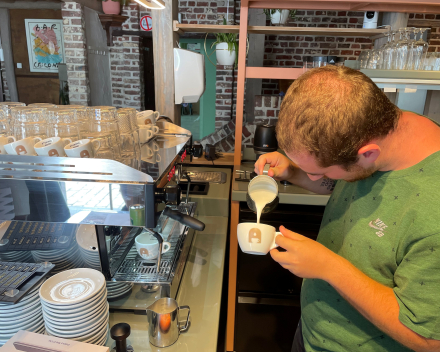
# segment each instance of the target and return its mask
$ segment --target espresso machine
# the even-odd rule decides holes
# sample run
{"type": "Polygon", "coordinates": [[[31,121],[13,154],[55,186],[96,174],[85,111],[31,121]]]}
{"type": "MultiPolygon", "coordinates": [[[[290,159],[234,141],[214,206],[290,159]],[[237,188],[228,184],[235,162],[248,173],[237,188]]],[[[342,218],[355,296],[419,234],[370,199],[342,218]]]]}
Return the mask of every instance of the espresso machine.
{"type": "MultiPolygon", "coordinates": [[[[44,263],[52,269],[50,274],[73,268],[86,267],[101,270],[108,283],[117,282],[125,283],[131,288],[121,296],[116,295],[109,300],[111,308],[142,311],[155,300],[162,297],[176,298],[177,293],[195,231],[203,231],[205,225],[194,217],[197,204],[189,202],[182,196],[179,184],[180,179],[187,176],[183,175],[181,162],[193,152],[191,135],[189,131],[166,121],[157,121],[160,130],[155,138],[141,146],[141,156],[138,168],[132,168],[133,163],[102,159],[30,156],[22,155],[0,155],[0,249],[0,263],[44,263]],[[157,239],[159,247],[158,259],[144,260],[136,251],[135,238],[146,231],[157,239]],[[170,249],[161,255],[163,241],[170,243],[170,249]]],[[[14,292],[20,293],[22,286],[18,285],[14,292]]]]}

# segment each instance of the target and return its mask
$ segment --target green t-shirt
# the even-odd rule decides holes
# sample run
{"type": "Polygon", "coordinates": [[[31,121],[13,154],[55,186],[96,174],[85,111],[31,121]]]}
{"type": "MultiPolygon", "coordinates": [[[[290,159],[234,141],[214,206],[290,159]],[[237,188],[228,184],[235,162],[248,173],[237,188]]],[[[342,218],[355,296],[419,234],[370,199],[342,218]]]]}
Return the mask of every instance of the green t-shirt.
{"type": "MultiPolygon", "coordinates": [[[[393,289],[400,308],[399,319],[406,326],[415,332],[427,338],[440,339],[440,152],[436,152],[414,166],[403,170],[386,172],[377,172],[365,180],[351,183],[338,181],[326,208],[317,241],[348,260],[361,271],[378,282],[393,289]]],[[[304,341],[306,351],[348,351],[376,352],[389,351],[404,352],[409,350],[382,332],[366,319],[336,292],[327,282],[317,279],[306,279],[303,283],[301,295],[302,323],[304,341]]]]}

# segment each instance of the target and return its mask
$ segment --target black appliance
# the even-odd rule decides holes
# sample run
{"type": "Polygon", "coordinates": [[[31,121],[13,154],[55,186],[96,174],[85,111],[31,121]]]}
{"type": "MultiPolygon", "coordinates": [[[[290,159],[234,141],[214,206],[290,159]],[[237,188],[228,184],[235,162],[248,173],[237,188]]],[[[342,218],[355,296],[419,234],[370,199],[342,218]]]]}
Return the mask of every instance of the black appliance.
{"type": "Polygon", "coordinates": [[[277,151],[278,147],[276,136],[275,126],[269,125],[257,125],[255,132],[253,148],[257,156],[263,154],[277,151]]]}
{"type": "MultiPolygon", "coordinates": [[[[239,248],[238,253],[237,282],[237,297],[234,346],[236,351],[270,352],[283,352],[290,351],[297,325],[301,315],[300,304],[300,296],[302,280],[283,268],[271,258],[269,253],[265,256],[260,256],[245,254],[239,248]]],[[[313,239],[317,237],[325,206],[298,205],[292,204],[279,204],[276,210],[261,216],[261,222],[278,228],[282,225],[291,230],[313,239]]],[[[245,202],[240,202],[239,223],[246,222],[255,222],[256,214],[250,210],[245,202]]]]}

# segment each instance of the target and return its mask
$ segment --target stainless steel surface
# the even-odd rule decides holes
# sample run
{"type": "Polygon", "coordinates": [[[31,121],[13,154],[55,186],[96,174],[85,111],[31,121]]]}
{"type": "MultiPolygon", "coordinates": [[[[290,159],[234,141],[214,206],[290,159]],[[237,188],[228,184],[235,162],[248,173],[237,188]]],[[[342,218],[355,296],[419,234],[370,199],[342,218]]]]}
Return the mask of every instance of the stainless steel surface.
{"type": "MultiPolygon", "coordinates": [[[[190,177],[192,182],[206,182],[211,183],[224,184],[226,181],[226,177],[227,179],[226,173],[222,172],[214,171],[203,172],[195,171],[189,171],[187,172],[190,177]]],[[[180,182],[185,182],[186,180],[182,175],[180,178],[180,182]]]]}
{"type": "Polygon", "coordinates": [[[179,154],[191,137],[184,135],[175,136],[163,134],[142,146],[142,156],[141,169],[137,170],[131,167],[113,160],[99,159],[13,155],[0,155],[0,190],[5,189],[12,199],[14,204],[21,203],[27,210],[25,214],[17,214],[14,208],[9,207],[6,212],[0,205],[0,220],[12,220],[21,215],[28,221],[61,222],[121,226],[131,226],[128,207],[134,204],[145,205],[145,225],[150,228],[156,225],[155,189],[167,186],[168,174],[181,159],[179,154]],[[150,158],[149,150],[155,149],[154,160],[150,158]]]}
{"type": "Polygon", "coordinates": [[[154,346],[162,348],[163,347],[167,347],[173,345],[178,339],[181,332],[187,331],[189,326],[190,310],[190,306],[178,306],[178,304],[173,298],[161,298],[147,308],[147,317],[149,325],[149,342],[154,346]],[[182,310],[188,310],[185,326],[180,326],[179,321],[179,312],[182,310]]]}
{"type": "Polygon", "coordinates": [[[273,184],[276,190],[276,194],[274,199],[269,203],[265,205],[261,212],[263,214],[268,213],[272,211],[277,207],[279,203],[278,192],[278,186],[276,181],[267,174],[270,168],[270,164],[266,164],[263,170],[263,174],[255,177],[248,183],[248,191],[246,195],[246,201],[248,206],[253,212],[257,213],[257,209],[255,203],[250,194],[250,189],[259,181],[267,178],[269,185],[273,184]]]}

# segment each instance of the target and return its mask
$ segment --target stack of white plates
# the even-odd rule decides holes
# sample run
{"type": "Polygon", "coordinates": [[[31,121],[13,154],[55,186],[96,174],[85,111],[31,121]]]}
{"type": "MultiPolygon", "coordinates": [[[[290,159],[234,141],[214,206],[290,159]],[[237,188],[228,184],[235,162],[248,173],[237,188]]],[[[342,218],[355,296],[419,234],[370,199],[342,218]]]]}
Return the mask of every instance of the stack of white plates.
{"type": "Polygon", "coordinates": [[[16,333],[20,330],[25,330],[37,333],[44,333],[45,329],[42,312],[38,291],[41,284],[29,292],[17,303],[13,305],[8,305],[0,302],[0,346],[2,346],[16,333]]]}
{"type": "Polygon", "coordinates": [[[32,255],[36,263],[45,262],[45,261],[50,262],[56,266],[51,272],[51,274],[55,274],[67,270],[84,266],[83,265],[81,255],[77,244],[75,240],[68,249],[64,249],[42,250],[36,250],[32,251],[32,255]]]}
{"type": "Polygon", "coordinates": [[[132,291],[132,287],[135,285],[133,283],[115,282],[108,282],[106,283],[107,289],[107,299],[110,301],[118,299],[132,291]]]}
{"type": "Polygon", "coordinates": [[[87,267],[97,270],[101,270],[100,261],[98,250],[98,246],[96,233],[94,225],[80,225],[76,233],[76,240],[78,244],[82,259],[87,267]]]}
{"type": "Polygon", "coordinates": [[[41,286],[40,295],[45,325],[47,334],[49,335],[103,346],[107,341],[109,330],[109,306],[107,302],[107,293],[104,276],[99,272],[92,269],[82,268],[78,269],[67,270],[51,277],[41,286]]]}
{"type": "Polygon", "coordinates": [[[0,252],[0,261],[15,262],[33,263],[35,261],[34,260],[30,251],[7,251],[3,252],[0,252]]]}

